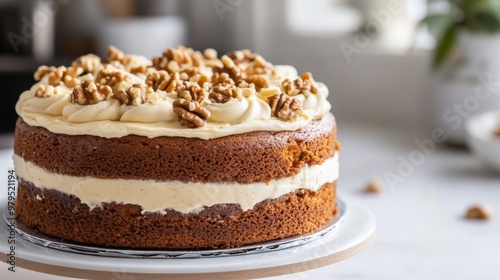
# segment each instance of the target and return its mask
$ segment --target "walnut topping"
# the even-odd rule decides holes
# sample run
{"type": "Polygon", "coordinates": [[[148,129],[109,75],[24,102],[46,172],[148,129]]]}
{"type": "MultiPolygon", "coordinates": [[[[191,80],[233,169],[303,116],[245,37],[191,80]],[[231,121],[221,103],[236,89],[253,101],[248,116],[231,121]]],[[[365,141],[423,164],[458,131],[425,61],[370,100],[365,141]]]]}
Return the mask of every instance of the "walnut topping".
{"type": "Polygon", "coordinates": [[[176,88],[181,82],[179,73],[175,72],[170,74],[166,71],[161,70],[149,74],[146,78],[145,83],[149,86],[153,88],[153,90],[158,91],[174,92],[176,88]]]}
{"type": "Polygon", "coordinates": [[[281,85],[284,92],[290,96],[294,96],[298,94],[303,94],[307,96],[311,93],[316,94],[318,91],[317,87],[314,85],[314,81],[310,72],[306,72],[292,82],[289,78],[284,80],[281,85]]]}
{"type": "Polygon", "coordinates": [[[227,73],[231,79],[235,81],[238,84],[242,82],[247,76],[245,72],[239,67],[235,64],[235,63],[229,56],[225,55],[221,58],[223,65],[222,69],[217,67],[213,69],[214,73],[227,73]]]}
{"type": "Polygon", "coordinates": [[[182,82],[176,86],[175,91],[176,91],[179,98],[185,99],[189,101],[196,101],[201,104],[202,104],[204,100],[207,93],[205,89],[197,84],[197,83],[186,82],[182,82]]]}
{"type": "Polygon", "coordinates": [[[196,82],[199,86],[204,87],[205,87],[205,83],[208,83],[209,81],[208,77],[206,75],[202,74],[199,74],[195,75],[188,80],[191,82],[196,82]]]}
{"type": "Polygon", "coordinates": [[[69,67],[64,73],[62,77],[62,80],[64,84],[68,87],[72,88],[81,83],[81,82],[78,78],[78,76],[82,74],[83,70],[82,68],[69,67]]]}
{"type": "Polygon", "coordinates": [[[43,65],[43,66],[38,67],[37,71],[34,74],[34,78],[36,81],[40,81],[45,75],[50,74],[56,71],[57,69],[56,67],[52,66],[47,66],[43,65]]]}
{"type": "Polygon", "coordinates": [[[208,59],[217,59],[217,52],[216,50],[211,48],[206,48],[208,49],[205,49],[203,53],[205,58],[208,59]]]}
{"type": "Polygon", "coordinates": [[[229,84],[234,85],[235,83],[236,82],[232,79],[230,77],[228,73],[219,73],[215,72],[217,73],[213,73],[212,78],[212,84],[216,85],[217,84],[229,84]]]}
{"type": "Polygon", "coordinates": [[[210,49],[206,49],[203,53],[205,60],[204,58],[204,62],[206,66],[214,68],[215,67],[222,68],[223,66],[222,62],[218,57],[216,50],[209,48],[210,49]]]}
{"type": "Polygon", "coordinates": [[[493,214],[493,211],[490,206],[486,205],[472,205],[467,211],[465,217],[468,219],[486,220],[490,219],[493,214]]]}
{"type": "Polygon", "coordinates": [[[127,69],[130,73],[135,74],[139,73],[143,74],[147,73],[148,69],[151,65],[149,63],[145,63],[138,59],[138,56],[130,55],[124,53],[115,47],[111,45],[108,49],[108,62],[117,68],[122,69],[128,68],[127,69]]]}
{"type": "Polygon", "coordinates": [[[255,58],[245,69],[248,75],[263,74],[270,74],[274,71],[274,67],[271,63],[267,62],[264,58],[259,55],[258,54],[255,58]]]}
{"type": "Polygon", "coordinates": [[[265,88],[269,87],[269,81],[265,78],[263,76],[257,75],[252,75],[250,76],[249,76],[244,80],[248,83],[252,83],[254,84],[257,91],[259,91],[263,88],[265,88]]]}
{"type": "Polygon", "coordinates": [[[274,70],[274,66],[270,63],[266,61],[263,57],[257,54],[253,53],[249,50],[241,50],[239,51],[235,51],[228,54],[227,56],[231,58],[237,66],[245,71],[248,75],[263,74],[270,74],[274,70]]]}
{"type": "Polygon", "coordinates": [[[152,88],[141,84],[134,84],[126,90],[120,90],[114,92],[112,97],[119,100],[126,105],[138,105],[142,104],[148,100],[148,96],[153,92],[152,88]]]}
{"type": "Polygon", "coordinates": [[[219,84],[214,86],[210,89],[209,96],[209,100],[213,102],[214,103],[225,103],[232,99],[233,98],[237,98],[238,94],[237,88],[233,85],[229,84],[219,84]]]}
{"type": "Polygon", "coordinates": [[[74,87],[80,83],[78,76],[83,73],[83,69],[78,67],[71,67],[67,68],[63,66],[57,67],[40,66],[36,72],[35,72],[34,76],[37,81],[41,80],[44,76],[48,75],[48,83],[53,86],[58,86],[61,81],[68,87],[74,87]]]}
{"type": "Polygon", "coordinates": [[[130,71],[132,74],[136,74],[140,73],[143,74],[147,73],[149,67],[146,65],[140,65],[135,67],[134,67],[130,69],[130,71]]]}
{"type": "Polygon", "coordinates": [[[157,56],[153,57],[153,66],[158,70],[165,70],[169,72],[184,72],[190,77],[198,73],[198,68],[204,65],[204,58],[201,53],[190,48],[186,48],[182,46],[178,46],[177,48],[169,48],[165,50],[161,56],[157,56]]]}
{"type": "Polygon", "coordinates": [[[178,120],[181,125],[186,126],[190,128],[202,127],[206,125],[206,120],[210,117],[210,113],[207,109],[202,107],[197,101],[190,101],[181,98],[174,101],[173,104],[173,109],[174,113],[178,116],[178,120]]]}
{"type": "Polygon", "coordinates": [[[245,63],[249,63],[253,61],[256,57],[257,55],[253,53],[249,50],[247,49],[243,49],[245,50],[240,50],[231,52],[227,54],[228,57],[232,59],[235,63],[240,64],[245,63]]]}
{"type": "Polygon", "coordinates": [[[267,101],[271,108],[272,113],[276,116],[286,121],[292,121],[297,118],[297,114],[301,109],[301,102],[297,99],[288,97],[286,94],[282,93],[278,94],[268,97],[267,101]]]}
{"type": "Polygon", "coordinates": [[[60,92],[60,87],[54,87],[50,85],[46,86],[44,85],[40,85],[35,89],[34,96],[44,98],[59,94],[60,92]]]}
{"type": "Polygon", "coordinates": [[[73,104],[86,105],[96,104],[111,97],[113,91],[111,87],[107,85],[101,85],[94,82],[88,81],[83,81],[81,85],[77,85],[74,89],[71,96],[71,101],[73,104]]]}
{"type": "Polygon", "coordinates": [[[108,60],[109,62],[114,61],[120,61],[120,62],[125,58],[125,54],[114,46],[109,46],[107,52],[108,60]]]}
{"type": "Polygon", "coordinates": [[[93,73],[101,68],[102,66],[100,57],[97,56],[93,54],[89,54],[81,56],[72,62],[72,67],[77,68],[79,67],[83,69],[83,72],[88,73],[93,73]]]}
{"type": "Polygon", "coordinates": [[[108,69],[102,69],[97,75],[95,81],[97,83],[101,85],[105,85],[109,86],[114,90],[122,90],[128,88],[129,86],[132,82],[131,78],[125,73],[120,71],[116,71],[108,69]]]}

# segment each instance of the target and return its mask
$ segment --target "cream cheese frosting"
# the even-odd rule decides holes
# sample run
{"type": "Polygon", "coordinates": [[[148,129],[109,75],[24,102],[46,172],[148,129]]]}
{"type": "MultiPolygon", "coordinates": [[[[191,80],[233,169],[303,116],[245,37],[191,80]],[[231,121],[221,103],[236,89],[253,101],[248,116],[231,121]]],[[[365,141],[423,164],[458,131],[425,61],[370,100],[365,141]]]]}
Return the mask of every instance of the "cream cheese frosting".
{"type": "Polygon", "coordinates": [[[298,174],[265,183],[255,183],[242,185],[237,183],[186,183],[175,181],[162,182],[151,180],[102,179],[90,177],[79,177],[52,173],[28,161],[17,155],[13,156],[17,176],[32,183],[42,189],[56,190],[69,195],[73,195],[92,209],[106,203],[136,204],[142,207],[142,213],[153,212],[165,214],[167,209],[178,211],[182,213],[195,213],[202,210],[204,206],[210,206],[218,204],[239,204],[243,211],[251,209],[258,203],[267,199],[273,199],[302,188],[316,191],[325,184],[336,181],[339,176],[339,163],[338,152],[320,165],[304,166],[298,174]]]}
{"type": "MultiPolygon", "coordinates": [[[[16,111],[28,125],[43,127],[54,133],[73,135],[91,135],[109,138],[122,137],[128,135],[136,135],[145,136],[150,138],[162,136],[210,139],[255,131],[294,131],[302,128],[315,119],[321,118],[325,114],[330,111],[332,105],[327,101],[328,89],[323,83],[314,82],[318,90],[315,94],[290,96],[301,101],[303,105],[300,113],[297,118],[291,121],[286,121],[274,116],[270,105],[265,101],[268,96],[252,88],[238,88],[238,97],[231,99],[225,103],[210,102],[206,97],[204,106],[210,113],[205,126],[194,128],[189,128],[179,124],[178,117],[174,112],[172,103],[178,98],[177,93],[156,90],[146,102],[136,105],[126,105],[116,99],[109,99],[93,104],[80,105],[71,102],[71,96],[74,88],[68,87],[61,81],[58,86],[52,86],[47,74],[29,90],[22,93],[16,105],[16,111]],[[45,87],[44,97],[40,97],[35,94],[41,85],[45,87]]],[[[280,92],[281,82],[285,79],[293,80],[299,78],[295,67],[284,65],[275,65],[272,73],[260,74],[270,82],[267,92],[280,92]]],[[[128,71],[143,64],[152,63],[147,58],[138,56],[130,56],[128,64],[124,64],[124,69],[117,68],[111,64],[106,64],[104,68],[122,73],[130,78],[130,83],[146,85],[146,75],[141,73],[132,74],[128,71]]],[[[87,79],[91,80],[99,74],[95,71],[81,76],[81,80],[87,79]]],[[[202,72],[212,71],[211,67],[204,67],[202,72]]]]}

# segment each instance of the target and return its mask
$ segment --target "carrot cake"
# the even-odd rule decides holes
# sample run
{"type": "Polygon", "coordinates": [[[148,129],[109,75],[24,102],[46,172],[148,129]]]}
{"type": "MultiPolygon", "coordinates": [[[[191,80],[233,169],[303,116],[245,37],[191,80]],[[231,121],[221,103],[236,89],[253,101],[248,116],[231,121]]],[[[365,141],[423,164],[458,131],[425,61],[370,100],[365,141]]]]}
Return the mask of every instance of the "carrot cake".
{"type": "Polygon", "coordinates": [[[308,233],[329,221],[337,212],[336,193],[339,165],[339,146],[336,139],[336,123],[327,100],[328,89],[308,72],[299,75],[293,66],[274,65],[249,50],[235,51],[219,57],[213,48],[201,52],[180,46],[166,49],[162,54],[151,59],[124,53],[114,47],[108,48],[108,56],[104,59],[92,54],[79,57],[68,67],[40,66],[34,76],[37,83],[21,94],[15,109],[19,116],[15,129],[14,163],[19,183],[16,209],[19,221],[48,235],[77,243],[121,248],[181,249],[228,248],[308,233]]]}

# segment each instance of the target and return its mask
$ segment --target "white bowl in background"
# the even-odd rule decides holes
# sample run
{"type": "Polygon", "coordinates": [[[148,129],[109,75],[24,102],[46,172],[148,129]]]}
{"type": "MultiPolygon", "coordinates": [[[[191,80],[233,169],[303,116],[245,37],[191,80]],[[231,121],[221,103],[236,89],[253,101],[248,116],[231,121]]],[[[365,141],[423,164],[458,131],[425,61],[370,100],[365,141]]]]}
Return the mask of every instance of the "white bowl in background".
{"type": "Polygon", "coordinates": [[[494,131],[500,122],[500,111],[491,111],[485,113],[479,114],[471,118],[466,124],[467,138],[468,146],[476,157],[485,165],[490,168],[500,172],[500,137],[494,135],[494,131]]]}

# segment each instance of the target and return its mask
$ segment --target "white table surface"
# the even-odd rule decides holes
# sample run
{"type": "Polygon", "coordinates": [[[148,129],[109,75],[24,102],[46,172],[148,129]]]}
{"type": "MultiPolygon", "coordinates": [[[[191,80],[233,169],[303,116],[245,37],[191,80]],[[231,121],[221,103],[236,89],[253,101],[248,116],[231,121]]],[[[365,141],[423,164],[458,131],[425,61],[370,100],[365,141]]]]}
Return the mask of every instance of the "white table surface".
{"type": "MultiPolygon", "coordinates": [[[[433,280],[479,280],[500,279],[500,176],[486,172],[467,151],[440,147],[401,184],[392,189],[386,183],[386,189],[381,193],[373,195],[365,194],[360,191],[371,178],[379,177],[383,180],[385,172],[397,173],[400,155],[407,158],[416,147],[414,140],[429,137],[427,133],[404,128],[378,127],[356,124],[342,124],[340,128],[339,137],[342,143],[340,188],[345,192],[351,194],[368,207],[376,216],[378,225],[377,238],[368,249],[354,257],[333,265],[302,273],[272,278],[273,279],[332,279],[355,280],[362,279],[385,280],[418,279],[433,280]],[[474,203],[488,203],[496,212],[490,221],[471,221],[463,219],[463,215],[468,206],[474,203]]],[[[68,278],[51,276],[25,270],[18,268],[16,274],[7,272],[7,265],[3,262],[0,266],[0,279],[70,279],[68,278]]],[[[7,166],[0,166],[0,181],[5,182],[7,166]]]]}

